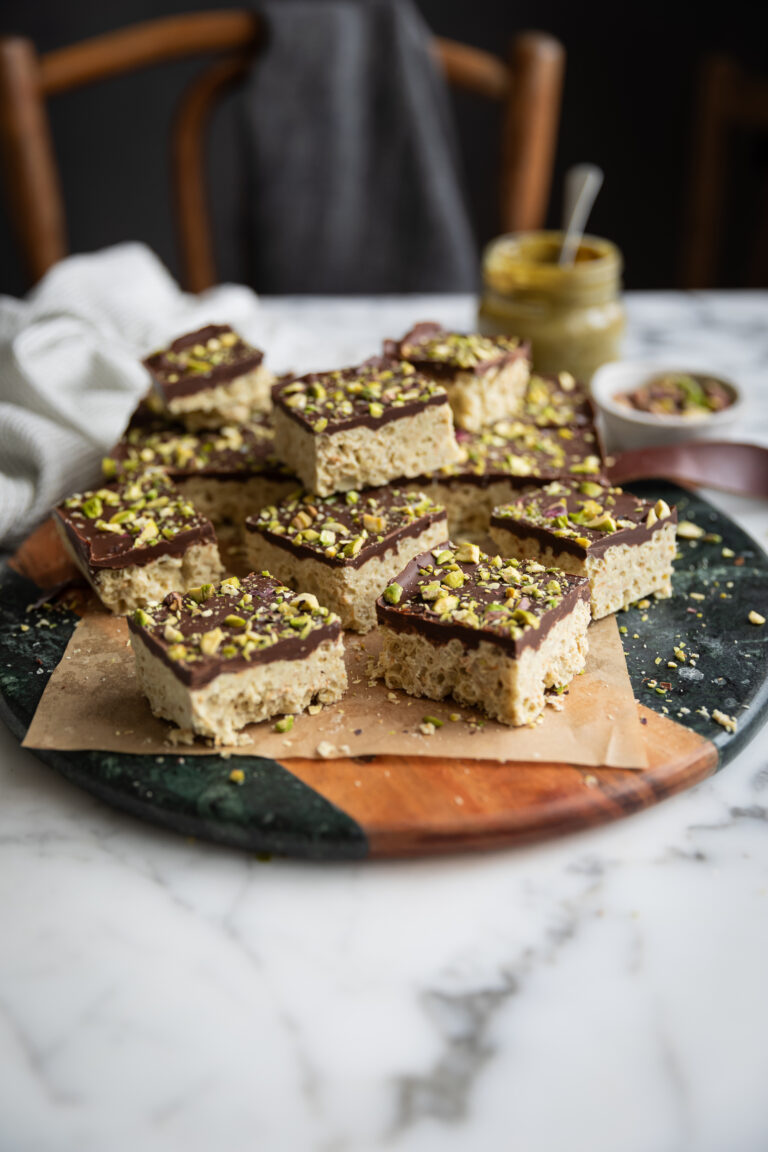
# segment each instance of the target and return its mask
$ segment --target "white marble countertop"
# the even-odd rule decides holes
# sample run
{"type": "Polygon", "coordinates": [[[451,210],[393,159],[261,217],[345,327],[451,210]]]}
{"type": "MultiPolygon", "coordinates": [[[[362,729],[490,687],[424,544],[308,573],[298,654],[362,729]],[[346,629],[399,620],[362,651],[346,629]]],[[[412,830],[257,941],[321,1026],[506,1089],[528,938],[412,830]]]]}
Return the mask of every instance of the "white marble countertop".
{"type": "MultiPolygon", "coordinates": [[[[764,732],[717,777],[657,807],[614,825],[530,848],[420,862],[326,865],[257,860],[245,854],[179,838],[109,810],[37,762],[0,726],[0,1151],[9,1152],[283,1151],[341,1152],[505,1149],[540,1152],[753,1152],[768,1148],[768,1100],[765,1079],[768,1020],[768,763],[764,732]]],[[[689,355],[732,373],[744,386],[750,405],[741,433],[768,443],[768,294],[644,294],[629,295],[628,355],[689,355]]],[[[433,316],[455,326],[472,325],[472,301],[439,297],[365,301],[267,301],[264,308],[279,327],[288,315],[304,329],[291,348],[295,368],[309,367],[320,339],[327,357],[350,362],[415,319],[433,316]]],[[[767,546],[768,507],[720,495],[712,497],[767,546]]]]}

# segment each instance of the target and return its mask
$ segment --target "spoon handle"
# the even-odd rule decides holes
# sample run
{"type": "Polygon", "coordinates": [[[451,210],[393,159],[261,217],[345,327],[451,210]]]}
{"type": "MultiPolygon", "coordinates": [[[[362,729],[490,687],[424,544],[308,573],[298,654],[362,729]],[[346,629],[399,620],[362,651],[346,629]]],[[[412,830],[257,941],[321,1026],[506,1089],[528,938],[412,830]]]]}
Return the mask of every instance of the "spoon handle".
{"type": "Polygon", "coordinates": [[[558,262],[562,265],[573,263],[591,211],[604,179],[604,173],[598,166],[590,164],[580,164],[571,168],[566,174],[564,204],[564,230],[566,234],[563,243],[558,262]]]}

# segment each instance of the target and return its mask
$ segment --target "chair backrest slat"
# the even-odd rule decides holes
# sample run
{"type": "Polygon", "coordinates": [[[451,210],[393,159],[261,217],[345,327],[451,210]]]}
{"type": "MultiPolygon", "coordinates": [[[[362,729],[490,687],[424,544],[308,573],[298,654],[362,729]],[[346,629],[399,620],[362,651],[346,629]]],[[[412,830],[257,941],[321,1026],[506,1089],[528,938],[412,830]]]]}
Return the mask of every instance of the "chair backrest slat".
{"type": "Polygon", "coordinates": [[[260,20],[254,13],[237,10],[218,12],[203,12],[160,19],[140,24],[93,38],[49,53],[40,58],[41,81],[46,95],[77,88],[124,73],[134,71],[173,59],[245,48],[256,43],[260,20]]]}
{"type": "MultiPolygon", "coordinates": [[[[227,53],[198,76],[183,94],[172,132],[172,163],[175,210],[185,287],[198,292],[216,281],[216,273],[206,189],[205,138],[211,112],[224,90],[243,77],[259,44],[262,25],[259,16],[247,11],[227,10],[161,18],[87,40],[38,57],[32,42],[18,38],[0,39],[0,137],[15,228],[31,275],[35,281],[67,251],[64,207],[45,101],[52,95],[170,60],[199,54],[227,53]]],[[[500,215],[503,230],[535,228],[543,225],[549,194],[559,116],[565,53],[560,42],[543,33],[521,33],[513,42],[508,63],[491,53],[438,37],[433,48],[449,84],[504,104],[501,150],[500,215]]]]}

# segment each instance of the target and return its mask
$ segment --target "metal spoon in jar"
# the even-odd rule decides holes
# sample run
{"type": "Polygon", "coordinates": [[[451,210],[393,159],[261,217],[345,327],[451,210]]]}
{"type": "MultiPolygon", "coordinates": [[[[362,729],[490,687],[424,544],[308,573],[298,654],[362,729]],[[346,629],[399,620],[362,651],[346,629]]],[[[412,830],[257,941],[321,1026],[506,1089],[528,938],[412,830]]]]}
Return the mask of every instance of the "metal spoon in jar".
{"type": "Polygon", "coordinates": [[[565,179],[564,210],[564,238],[558,262],[561,266],[573,263],[586,227],[587,222],[598,193],[603,183],[604,174],[601,168],[591,164],[578,164],[567,171],[565,179]]]}

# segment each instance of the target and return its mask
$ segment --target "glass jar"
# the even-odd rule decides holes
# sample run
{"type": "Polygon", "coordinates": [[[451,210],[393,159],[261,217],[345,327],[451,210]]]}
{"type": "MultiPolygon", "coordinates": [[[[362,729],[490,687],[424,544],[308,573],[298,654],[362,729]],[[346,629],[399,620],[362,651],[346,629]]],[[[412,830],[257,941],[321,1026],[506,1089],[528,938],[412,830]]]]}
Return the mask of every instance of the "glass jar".
{"type": "Polygon", "coordinates": [[[534,370],[541,373],[569,372],[586,383],[601,364],[618,358],[625,325],[625,313],[620,294],[623,262],[620,250],[608,240],[584,235],[573,263],[561,266],[558,261],[565,233],[545,231],[505,235],[492,241],[485,250],[483,261],[483,292],[479,308],[479,330],[486,335],[502,334],[516,335],[531,341],[534,370]]]}

